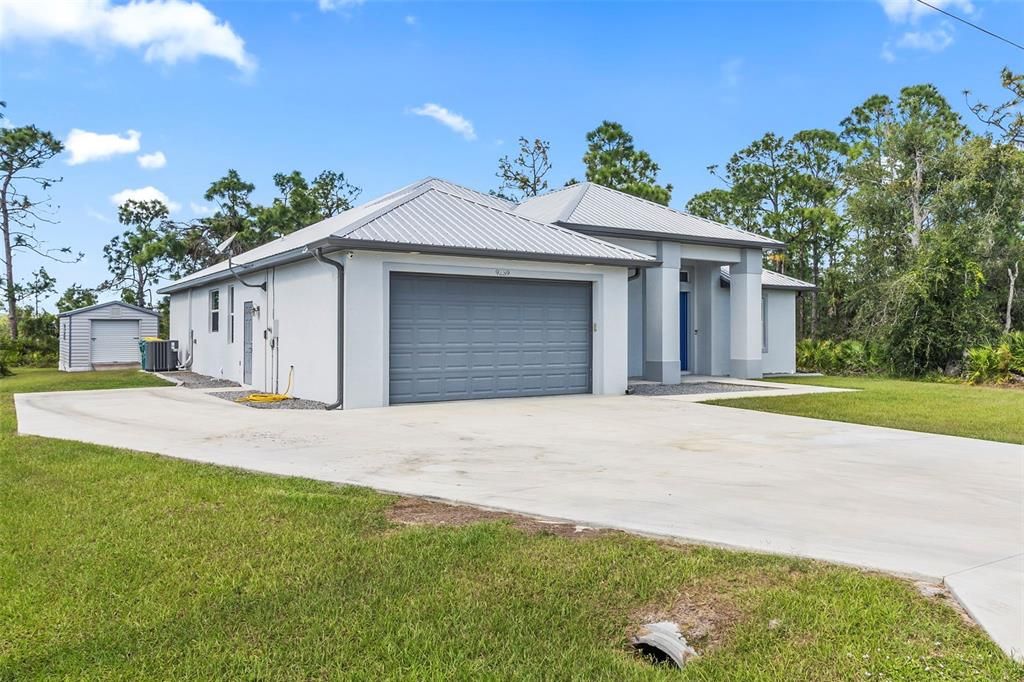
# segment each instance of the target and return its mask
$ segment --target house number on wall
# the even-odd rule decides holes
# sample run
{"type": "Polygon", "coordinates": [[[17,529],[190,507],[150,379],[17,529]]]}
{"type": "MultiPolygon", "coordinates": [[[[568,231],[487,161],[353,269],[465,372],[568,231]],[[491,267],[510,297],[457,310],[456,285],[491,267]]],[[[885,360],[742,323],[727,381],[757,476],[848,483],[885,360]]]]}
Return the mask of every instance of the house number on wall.
{"type": "Polygon", "coordinates": [[[497,276],[506,277],[511,275],[511,271],[508,269],[496,269],[495,271],[497,276]]]}

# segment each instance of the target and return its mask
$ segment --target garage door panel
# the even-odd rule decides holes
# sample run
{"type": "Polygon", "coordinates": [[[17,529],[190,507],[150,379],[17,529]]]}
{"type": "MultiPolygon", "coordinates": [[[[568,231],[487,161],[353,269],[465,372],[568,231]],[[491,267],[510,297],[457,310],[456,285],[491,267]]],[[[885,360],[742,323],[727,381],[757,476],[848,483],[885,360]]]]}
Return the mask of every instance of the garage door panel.
{"type": "Polygon", "coordinates": [[[140,363],[139,338],[140,329],[138,320],[91,320],[91,362],[95,364],[118,363],[140,363]]]}
{"type": "Polygon", "coordinates": [[[569,353],[568,364],[577,368],[589,366],[589,351],[574,350],[569,353]]]}
{"type": "Polygon", "coordinates": [[[486,321],[475,320],[472,327],[468,330],[470,337],[470,343],[475,344],[492,344],[498,341],[502,341],[502,333],[507,330],[498,330],[491,326],[485,327],[475,326],[479,324],[487,324],[486,321]]]}
{"type": "Polygon", "coordinates": [[[444,359],[444,368],[451,373],[458,371],[468,371],[471,366],[469,351],[446,351],[444,359]]]}
{"type": "Polygon", "coordinates": [[[391,364],[390,392],[392,403],[589,392],[591,385],[591,293],[589,283],[449,277],[395,273],[391,281],[391,364]]]}
{"type": "Polygon", "coordinates": [[[503,350],[496,353],[497,365],[501,368],[515,368],[523,364],[530,364],[528,359],[530,351],[510,350],[503,350]]]}

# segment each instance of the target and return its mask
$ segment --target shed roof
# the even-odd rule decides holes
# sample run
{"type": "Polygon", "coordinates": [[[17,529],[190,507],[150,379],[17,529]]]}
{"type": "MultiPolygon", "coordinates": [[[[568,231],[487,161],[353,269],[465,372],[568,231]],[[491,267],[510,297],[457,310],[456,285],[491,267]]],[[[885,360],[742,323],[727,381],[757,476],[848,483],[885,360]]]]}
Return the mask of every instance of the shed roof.
{"type": "Polygon", "coordinates": [[[107,301],[64,312],[58,313],[58,317],[63,317],[70,316],[111,306],[122,306],[136,312],[156,316],[160,315],[156,311],[120,301],[107,301]]]}
{"type": "MultiPolygon", "coordinates": [[[[801,291],[812,291],[817,288],[814,284],[801,280],[770,270],[762,270],[762,288],[769,289],[783,289],[801,291]]],[[[721,268],[721,278],[723,283],[728,284],[730,280],[728,265],[721,268]]]]}
{"type": "Polygon", "coordinates": [[[514,210],[521,215],[545,222],[557,223],[597,235],[635,236],[688,242],[777,249],[784,248],[784,243],[760,235],[706,219],[591,182],[582,182],[522,201],[514,210]]]}
{"type": "MultiPolygon", "coordinates": [[[[232,269],[240,273],[303,257],[310,249],[318,247],[414,251],[463,255],[485,255],[494,257],[637,266],[655,264],[657,259],[560,226],[548,224],[511,211],[513,205],[499,198],[484,194],[435,178],[427,178],[241,254],[232,258],[232,269]]],[[[224,261],[178,280],[160,289],[160,293],[169,293],[228,276],[228,263],[224,261]]]]}

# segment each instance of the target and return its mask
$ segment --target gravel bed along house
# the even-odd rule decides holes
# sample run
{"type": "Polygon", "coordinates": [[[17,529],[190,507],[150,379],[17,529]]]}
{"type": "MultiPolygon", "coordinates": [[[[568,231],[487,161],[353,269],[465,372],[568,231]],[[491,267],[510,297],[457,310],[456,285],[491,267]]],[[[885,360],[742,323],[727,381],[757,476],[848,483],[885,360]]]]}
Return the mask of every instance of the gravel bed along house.
{"type": "MultiPolygon", "coordinates": [[[[293,398],[287,400],[275,402],[241,402],[237,404],[260,409],[287,409],[310,410],[323,410],[327,404],[319,401],[293,398]]],[[[247,396],[257,392],[258,391],[243,390],[239,391],[220,391],[209,394],[230,401],[235,401],[239,398],[247,396]]]]}
{"type": "Polygon", "coordinates": [[[634,395],[652,396],[667,395],[683,395],[713,393],[726,393],[765,390],[771,388],[767,386],[742,385],[717,382],[697,382],[692,383],[668,384],[646,383],[630,384],[629,391],[634,395]]]}
{"type": "Polygon", "coordinates": [[[173,380],[180,381],[182,387],[193,389],[202,389],[219,388],[240,387],[239,383],[230,380],[214,378],[189,371],[171,371],[167,372],[160,372],[159,374],[173,380]]]}

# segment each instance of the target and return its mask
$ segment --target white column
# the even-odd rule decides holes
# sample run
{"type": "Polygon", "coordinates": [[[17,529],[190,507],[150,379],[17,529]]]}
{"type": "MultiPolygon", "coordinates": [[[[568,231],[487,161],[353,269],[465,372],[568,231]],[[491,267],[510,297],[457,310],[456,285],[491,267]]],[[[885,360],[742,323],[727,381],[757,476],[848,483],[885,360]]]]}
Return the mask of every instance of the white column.
{"type": "Polygon", "coordinates": [[[679,294],[680,244],[671,242],[659,242],[657,255],[662,265],[645,270],[645,333],[644,378],[648,380],[673,384],[679,383],[680,377],[679,294]]]}
{"type": "Polygon", "coordinates": [[[622,395],[628,386],[628,325],[627,321],[628,293],[626,268],[609,271],[598,279],[594,291],[594,320],[596,328],[593,340],[593,393],[607,395],[622,395]]]}
{"type": "Polygon", "coordinates": [[[388,351],[386,305],[389,287],[386,281],[382,260],[379,255],[356,252],[344,259],[345,270],[344,303],[344,410],[387,406],[387,359],[385,355],[388,351]]]}
{"type": "Polygon", "coordinates": [[[762,264],[762,253],[760,249],[743,249],[740,262],[730,265],[730,375],[735,378],[762,378],[762,288],[761,284],[762,264]]]}

